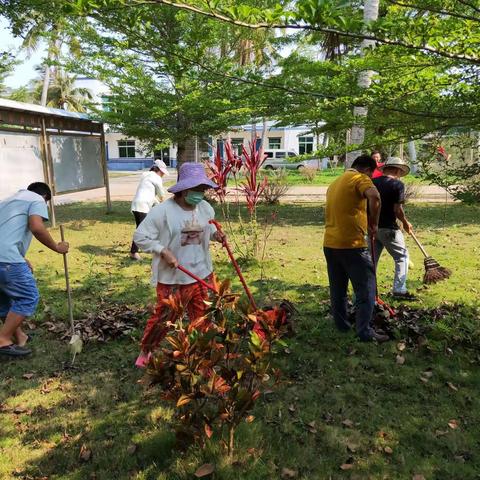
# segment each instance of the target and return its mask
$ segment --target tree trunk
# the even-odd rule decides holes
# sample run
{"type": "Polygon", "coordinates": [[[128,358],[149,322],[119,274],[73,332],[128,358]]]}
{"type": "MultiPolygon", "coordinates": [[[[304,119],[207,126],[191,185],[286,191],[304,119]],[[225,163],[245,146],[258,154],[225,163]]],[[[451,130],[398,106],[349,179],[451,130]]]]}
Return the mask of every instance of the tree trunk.
{"type": "MultiPolygon", "coordinates": [[[[360,145],[363,143],[365,134],[365,128],[363,124],[367,116],[368,112],[367,107],[359,106],[354,108],[353,113],[356,121],[352,127],[349,144],[355,144],[360,145]]],[[[379,7],[379,0],[365,0],[364,5],[364,14],[363,19],[365,27],[371,22],[378,19],[379,7]]],[[[367,70],[359,73],[357,84],[359,88],[368,89],[371,83],[371,78],[374,72],[367,70]]],[[[356,150],[347,153],[345,163],[345,168],[350,168],[355,158],[361,154],[361,150],[356,150]]],[[[363,56],[366,49],[375,46],[375,41],[364,39],[361,44],[361,51],[363,56]]]]}
{"type": "Polygon", "coordinates": [[[411,169],[411,174],[416,174],[418,169],[417,160],[417,155],[415,143],[412,139],[411,141],[408,142],[408,150],[411,169]]]}
{"type": "Polygon", "coordinates": [[[264,152],[265,148],[265,142],[267,130],[267,120],[264,116],[263,118],[262,133],[261,137],[261,141],[259,155],[262,156],[264,152]]]}
{"type": "Polygon", "coordinates": [[[177,169],[179,169],[181,165],[186,162],[195,162],[196,158],[196,152],[197,148],[196,141],[196,137],[189,137],[177,145],[177,169]]]}
{"type": "Polygon", "coordinates": [[[48,57],[47,62],[47,64],[45,68],[43,84],[42,90],[41,101],[41,106],[46,106],[47,102],[47,98],[50,81],[50,67],[48,63],[49,59],[48,57]]]}

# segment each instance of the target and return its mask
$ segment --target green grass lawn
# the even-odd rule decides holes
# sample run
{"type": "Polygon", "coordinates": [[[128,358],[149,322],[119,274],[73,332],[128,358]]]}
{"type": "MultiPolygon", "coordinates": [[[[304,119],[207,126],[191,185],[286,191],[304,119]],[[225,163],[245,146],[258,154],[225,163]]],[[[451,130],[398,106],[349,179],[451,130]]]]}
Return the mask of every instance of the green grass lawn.
{"type": "MultiPolygon", "coordinates": [[[[417,474],[428,480],[479,479],[480,465],[480,358],[479,353],[480,209],[455,204],[446,206],[424,205],[407,206],[410,218],[430,254],[455,272],[449,281],[421,289],[423,264],[420,252],[409,242],[414,265],[410,277],[410,290],[419,289],[417,306],[433,308],[444,302],[465,304],[464,312],[436,324],[426,346],[404,351],[405,364],[396,364],[397,340],[381,345],[358,343],[353,335],[336,333],[328,316],[328,287],[322,248],[323,206],[319,204],[277,206],[278,222],[271,235],[263,272],[256,266],[245,270],[246,277],[260,303],[266,298],[289,298],[299,310],[295,336],[277,360],[284,376],[274,392],[260,399],[254,411],[255,421],[239,428],[235,460],[229,462],[215,434],[203,451],[194,446],[183,452],[175,450],[171,406],[159,400],[158,390],[146,390],[138,381],[142,374],[132,366],[138,352],[139,329],[133,336],[103,344],[89,343],[70,369],[67,343],[41,327],[44,321],[67,321],[62,258],[34,241],[28,255],[34,265],[42,298],[35,321],[38,327],[32,341],[33,357],[20,361],[0,362],[0,479],[138,480],[149,479],[180,480],[193,478],[194,471],[205,462],[215,463],[214,479],[269,479],[294,478],[306,480],[373,479],[411,479],[417,474]],[[90,458],[80,458],[81,448],[92,451],[90,458]],[[294,471],[294,476],[281,476],[284,467],[294,471]],[[341,470],[343,464],[354,465],[351,469],[341,470]]],[[[142,306],[154,300],[154,292],[149,283],[149,263],[131,263],[127,254],[134,226],[128,203],[115,202],[113,214],[104,215],[104,204],[80,204],[58,207],[57,219],[66,226],[66,235],[71,244],[70,263],[76,319],[93,312],[102,301],[142,306]]],[[[385,256],[380,263],[379,288],[384,294],[390,288],[393,261],[385,256]]],[[[224,252],[216,245],[213,256],[219,277],[234,276],[224,252]]],[[[259,215],[272,213],[266,206],[259,215]]]]}
{"type": "MultiPolygon", "coordinates": [[[[311,181],[306,179],[300,170],[287,170],[287,184],[291,186],[328,186],[340,175],[344,172],[344,167],[336,168],[318,171],[315,176],[311,181]]],[[[409,175],[402,179],[406,184],[419,185],[428,185],[428,183],[419,176],[409,175]]],[[[261,174],[271,175],[273,171],[261,170],[261,174]]],[[[234,180],[229,180],[229,186],[234,186],[234,180]]],[[[239,181],[242,180],[240,176],[239,181]]]]}

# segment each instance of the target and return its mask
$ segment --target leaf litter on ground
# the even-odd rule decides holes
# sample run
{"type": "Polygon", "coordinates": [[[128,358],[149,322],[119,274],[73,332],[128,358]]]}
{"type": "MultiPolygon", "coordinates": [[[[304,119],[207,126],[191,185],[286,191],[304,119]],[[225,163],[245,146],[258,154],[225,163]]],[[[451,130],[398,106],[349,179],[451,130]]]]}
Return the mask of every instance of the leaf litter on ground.
{"type": "MultiPolygon", "coordinates": [[[[147,308],[143,308],[135,307],[123,304],[112,304],[104,303],[99,305],[96,311],[88,314],[83,318],[75,320],[75,327],[84,342],[106,342],[124,336],[128,336],[132,334],[134,330],[141,326],[142,321],[149,312],[147,308]]],[[[66,340],[70,338],[71,334],[71,329],[66,321],[52,320],[44,323],[43,326],[52,333],[61,335],[61,340],[66,340]]]]}

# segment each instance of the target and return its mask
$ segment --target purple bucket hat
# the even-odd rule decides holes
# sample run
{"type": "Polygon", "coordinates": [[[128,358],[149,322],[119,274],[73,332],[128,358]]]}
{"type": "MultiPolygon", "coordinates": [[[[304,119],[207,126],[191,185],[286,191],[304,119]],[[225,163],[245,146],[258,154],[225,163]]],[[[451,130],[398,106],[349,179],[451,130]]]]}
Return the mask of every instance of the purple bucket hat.
{"type": "Polygon", "coordinates": [[[200,163],[193,163],[189,162],[181,165],[177,183],[168,189],[168,192],[175,193],[194,188],[200,185],[204,185],[214,189],[218,188],[218,185],[216,184],[207,177],[205,170],[204,165],[200,163]]]}

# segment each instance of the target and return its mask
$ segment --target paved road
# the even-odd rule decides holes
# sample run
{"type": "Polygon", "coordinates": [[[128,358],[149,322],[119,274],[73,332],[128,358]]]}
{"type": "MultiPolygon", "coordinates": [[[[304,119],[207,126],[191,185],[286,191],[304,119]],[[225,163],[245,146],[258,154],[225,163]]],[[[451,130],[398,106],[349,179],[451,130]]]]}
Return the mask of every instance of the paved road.
{"type": "MultiPolygon", "coordinates": [[[[130,201],[134,195],[142,172],[135,173],[119,176],[115,176],[110,179],[111,200],[130,201]]],[[[328,186],[292,186],[282,199],[282,203],[286,203],[294,201],[299,202],[311,202],[324,201],[328,186]]],[[[62,195],[55,197],[55,204],[61,204],[88,201],[100,201],[105,200],[105,188],[100,188],[92,190],[62,195]]],[[[418,196],[411,201],[422,202],[445,202],[446,196],[444,189],[440,187],[429,185],[418,185],[418,196]]],[[[168,176],[164,178],[164,183],[173,183],[176,179],[176,170],[171,170],[168,176]]],[[[452,203],[453,199],[447,194],[447,200],[452,203]]]]}

